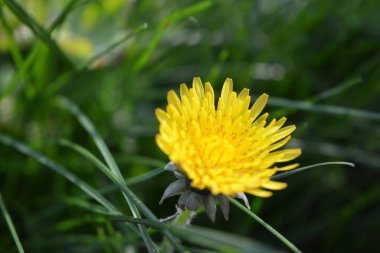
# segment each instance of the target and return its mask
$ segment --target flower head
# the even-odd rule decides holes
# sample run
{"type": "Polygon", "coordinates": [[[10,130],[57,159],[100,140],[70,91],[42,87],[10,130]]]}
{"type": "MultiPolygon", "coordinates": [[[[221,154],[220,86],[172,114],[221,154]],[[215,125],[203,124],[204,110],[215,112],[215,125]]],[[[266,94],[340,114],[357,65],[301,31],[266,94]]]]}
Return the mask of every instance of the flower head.
{"type": "Polygon", "coordinates": [[[244,89],[238,94],[233,91],[233,84],[231,79],[226,79],[216,106],[214,91],[210,83],[206,82],[204,86],[199,78],[194,78],[193,83],[190,89],[183,83],[180,87],[180,97],[173,91],[169,91],[167,98],[168,104],[166,111],[157,108],[156,114],[160,124],[159,133],[156,137],[156,141],[161,150],[168,155],[170,160],[186,177],[186,182],[191,189],[201,195],[202,191],[211,193],[213,195],[224,195],[235,196],[243,192],[248,193],[261,197],[268,197],[272,195],[271,190],[280,190],[286,188],[286,183],[273,181],[270,178],[278,171],[291,170],[299,165],[295,164],[278,167],[277,163],[292,161],[302,153],[300,149],[278,149],[286,144],[290,139],[290,134],[296,129],[294,125],[283,127],[287,118],[274,119],[267,125],[268,112],[260,116],[269,96],[263,93],[250,108],[251,100],[248,89],[244,89]]]}

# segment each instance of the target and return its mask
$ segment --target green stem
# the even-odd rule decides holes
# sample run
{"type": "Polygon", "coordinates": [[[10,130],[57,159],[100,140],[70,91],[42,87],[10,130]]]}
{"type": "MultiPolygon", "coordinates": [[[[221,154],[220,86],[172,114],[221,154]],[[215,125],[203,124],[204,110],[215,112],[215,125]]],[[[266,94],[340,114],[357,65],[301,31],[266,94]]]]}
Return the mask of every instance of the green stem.
{"type": "MultiPolygon", "coordinates": [[[[171,223],[185,226],[191,223],[191,221],[195,214],[196,213],[188,210],[178,210],[176,214],[175,213],[176,216],[171,223]]],[[[172,253],[174,252],[174,248],[173,247],[166,238],[165,238],[161,245],[162,252],[168,253],[172,253]]]]}
{"type": "Polygon", "coordinates": [[[253,218],[260,224],[275,236],[287,246],[292,252],[297,253],[301,253],[301,250],[300,250],[292,243],[286,238],[271,226],[250,210],[236,200],[230,197],[228,197],[229,201],[246,213],[253,218]]]}
{"type": "Polygon", "coordinates": [[[194,217],[195,213],[196,212],[194,212],[187,210],[182,211],[182,209],[178,214],[175,220],[174,221],[175,224],[184,225],[190,224],[193,217],[194,217]]]}

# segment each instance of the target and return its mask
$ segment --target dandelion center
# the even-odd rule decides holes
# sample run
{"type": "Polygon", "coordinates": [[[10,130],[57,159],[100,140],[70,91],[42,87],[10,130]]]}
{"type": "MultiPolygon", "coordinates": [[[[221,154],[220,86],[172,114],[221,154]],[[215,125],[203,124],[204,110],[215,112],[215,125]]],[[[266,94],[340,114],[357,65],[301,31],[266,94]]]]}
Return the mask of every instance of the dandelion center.
{"type": "Polygon", "coordinates": [[[213,136],[204,138],[200,141],[199,152],[199,156],[201,157],[202,163],[205,169],[209,168],[213,168],[218,165],[218,163],[222,164],[224,163],[228,163],[232,161],[235,154],[235,146],[229,141],[220,136],[213,135],[213,136]]]}

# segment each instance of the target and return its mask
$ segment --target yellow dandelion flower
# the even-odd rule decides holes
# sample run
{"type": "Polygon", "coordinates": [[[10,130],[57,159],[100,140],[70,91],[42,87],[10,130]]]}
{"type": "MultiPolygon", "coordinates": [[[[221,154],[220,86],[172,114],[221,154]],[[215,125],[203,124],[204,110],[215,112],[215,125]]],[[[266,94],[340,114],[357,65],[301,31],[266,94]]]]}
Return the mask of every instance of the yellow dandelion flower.
{"type": "Polygon", "coordinates": [[[156,141],[161,150],[168,155],[171,162],[183,172],[191,184],[191,188],[210,192],[214,195],[223,195],[236,196],[240,193],[249,193],[261,197],[268,197],[272,195],[271,190],[280,190],[286,187],[286,183],[270,180],[277,171],[291,170],[299,165],[293,164],[277,168],[277,163],[292,161],[302,153],[300,149],[278,149],[286,144],[291,138],[290,134],[297,128],[293,125],[283,127],[287,118],[275,119],[266,125],[267,113],[260,115],[265,106],[269,96],[263,93],[249,108],[251,100],[248,89],[244,89],[238,94],[233,91],[233,83],[231,79],[226,79],[220,96],[215,107],[215,95],[211,84],[207,82],[203,85],[200,78],[194,78],[193,83],[190,89],[183,83],[180,87],[180,97],[173,91],[169,91],[167,98],[168,102],[166,110],[156,109],[156,114],[160,124],[156,141]]]}

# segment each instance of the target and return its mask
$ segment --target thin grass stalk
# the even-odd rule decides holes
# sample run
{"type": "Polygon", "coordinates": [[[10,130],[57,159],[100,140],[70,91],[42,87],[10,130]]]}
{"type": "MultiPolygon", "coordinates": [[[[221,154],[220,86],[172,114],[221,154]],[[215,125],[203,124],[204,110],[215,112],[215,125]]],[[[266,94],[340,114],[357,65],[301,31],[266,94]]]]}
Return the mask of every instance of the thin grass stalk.
{"type": "MultiPolygon", "coordinates": [[[[194,225],[188,226],[181,224],[171,223],[173,222],[165,223],[159,222],[147,219],[143,219],[120,215],[116,216],[104,216],[104,218],[115,221],[128,221],[134,223],[140,223],[157,229],[162,231],[164,230],[168,230],[172,232],[182,239],[193,243],[197,245],[201,245],[207,248],[217,249],[220,252],[242,252],[247,253],[252,252],[256,253],[263,252],[267,253],[282,252],[274,249],[254,240],[242,237],[212,229],[195,226],[194,225]]],[[[181,252],[187,252],[185,247],[181,252]]]]}
{"type": "Polygon", "coordinates": [[[236,200],[234,198],[228,197],[229,201],[251,217],[255,219],[256,221],[270,232],[277,238],[282,242],[293,252],[297,253],[301,253],[301,251],[292,243],[285,237],[262,219],[236,200]]]}
{"type": "Polygon", "coordinates": [[[0,193],[0,208],[1,210],[6,223],[11,233],[13,239],[16,245],[17,249],[19,253],[24,253],[24,250],[18,235],[8,211],[2,197],[1,191],[0,193]]]}
{"type": "Polygon", "coordinates": [[[380,120],[380,113],[376,112],[362,110],[358,109],[343,107],[331,105],[323,105],[302,101],[293,100],[275,97],[270,97],[272,98],[268,101],[268,105],[273,106],[284,108],[293,109],[316,112],[328,114],[337,115],[356,118],[362,118],[374,120],[380,120]]]}
{"type": "Polygon", "coordinates": [[[49,33],[41,26],[24,10],[20,4],[13,0],[1,0],[17,18],[24,24],[31,29],[35,36],[44,42],[48,47],[52,49],[52,51],[56,53],[56,55],[60,57],[64,62],[70,66],[74,66],[73,65],[71,61],[59,47],[55,41],[51,38],[49,33]]]}
{"type": "Polygon", "coordinates": [[[136,73],[140,72],[144,68],[155,49],[157,47],[169,25],[182,19],[188,16],[204,11],[212,6],[212,1],[203,1],[174,12],[169,16],[163,19],[160,23],[157,30],[154,35],[146,49],[136,61],[133,68],[133,72],[136,73]]]}
{"type": "MultiPolygon", "coordinates": [[[[104,141],[97,132],[94,126],[87,116],[82,113],[80,109],[76,105],[66,98],[61,97],[58,101],[60,105],[69,110],[78,120],[90,135],[99,149],[111,170],[110,170],[105,166],[103,166],[103,172],[110,171],[111,174],[107,173],[110,178],[114,180],[119,186],[124,194],[132,201],[128,203],[131,209],[136,214],[135,218],[141,218],[135,206],[142,211],[146,217],[153,220],[158,221],[158,219],[153,213],[127,186],[120,172],[120,170],[112,156],[107,146],[104,141]]],[[[177,250],[182,250],[183,248],[169,231],[163,231],[164,234],[177,250]]],[[[93,160],[97,159],[94,155],[93,160]]],[[[102,163],[99,161],[101,165],[102,163]]]]}
{"type": "Polygon", "coordinates": [[[352,167],[356,167],[355,166],[353,163],[342,161],[336,161],[334,162],[328,162],[320,163],[308,166],[301,167],[293,170],[283,172],[279,174],[275,175],[271,177],[272,180],[276,180],[281,179],[294,174],[310,169],[318,167],[333,165],[344,165],[352,167]]]}
{"type": "MultiPolygon", "coordinates": [[[[112,212],[120,214],[122,213],[111,203],[106,199],[97,191],[85,182],[72,173],[68,170],[59,164],[40,153],[30,148],[22,143],[15,140],[7,136],[0,133],[0,142],[15,149],[24,154],[33,158],[50,169],[64,177],[69,181],[73,183],[90,196],[100,204],[112,212]]],[[[136,227],[127,224],[128,227],[133,231],[138,234],[140,234],[136,227]]]]}
{"type": "MultiPolygon", "coordinates": [[[[103,139],[99,135],[95,127],[86,115],[73,103],[67,99],[63,98],[60,101],[70,112],[76,116],[78,120],[85,129],[89,134],[93,140],[100,151],[108,166],[102,166],[103,170],[106,174],[108,176],[116,182],[124,182],[124,179],[117,164],[116,163],[103,139]]],[[[143,236],[143,238],[149,252],[155,253],[154,244],[145,226],[139,225],[138,226],[143,236]]],[[[132,213],[135,218],[140,218],[141,216],[134,200],[130,198],[130,196],[124,192],[122,193],[126,199],[127,203],[130,208],[132,213]]]]}
{"type": "MultiPolygon", "coordinates": [[[[158,218],[151,212],[149,208],[147,208],[143,202],[130,190],[125,183],[124,179],[121,180],[114,175],[108,168],[105,164],[103,164],[100,160],[87,150],[79,145],[78,145],[66,140],[61,140],[60,143],[71,148],[86,158],[90,161],[99,169],[113,182],[118,185],[122,192],[126,195],[127,199],[132,200],[131,204],[135,204],[136,206],[147,218],[157,222],[159,222],[158,218]]],[[[168,231],[163,230],[163,233],[168,239],[173,246],[178,250],[182,251],[183,249],[182,245],[179,244],[174,236],[168,231]]],[[[134,218],[140,218],[139,216],[134,218]]]]}

